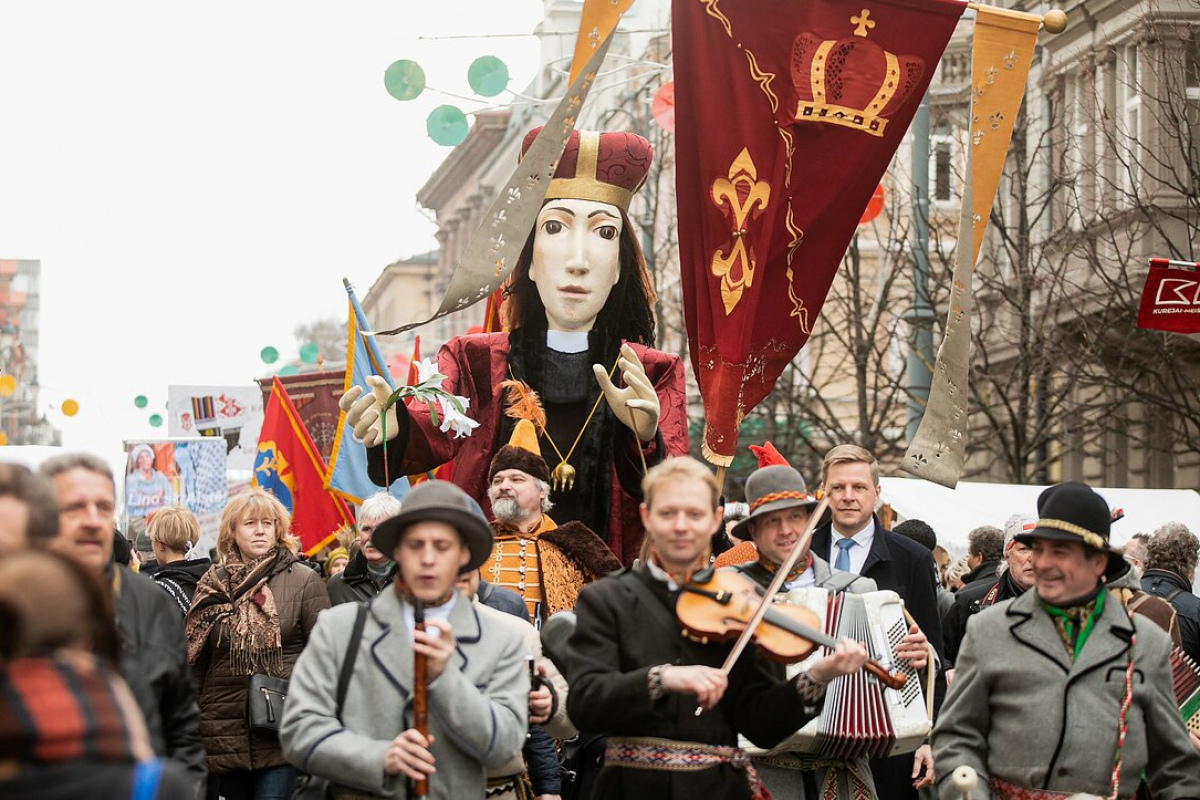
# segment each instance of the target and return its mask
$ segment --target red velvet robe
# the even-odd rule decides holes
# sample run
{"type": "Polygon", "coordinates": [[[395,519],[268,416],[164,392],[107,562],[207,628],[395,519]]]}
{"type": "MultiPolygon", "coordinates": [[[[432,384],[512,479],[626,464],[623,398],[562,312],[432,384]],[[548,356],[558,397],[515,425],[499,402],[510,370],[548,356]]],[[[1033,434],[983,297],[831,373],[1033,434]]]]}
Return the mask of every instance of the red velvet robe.
{"type": "MultiPolygon", "coordinates": [[[[499,384],[508,378],[509,341],[507,333],[460,335],[444,345],[438,353],[439,372],[447,376],[442,388],[470,400],[466,414],[480,424],[469,437],[454,438],[452,433],[443,433],[432,422],[424,403],[408,402],[409,419],[405,452],[400,453],[388,443],[388,476],[420,474],[454,459],[453,481],[472,496],[488,515],[487,472],[495,450],[505,402],[499,384]]],[[[642,449],[650,466],[667,457],[688,454],[688,439],[683,366],[679,356],[632,344],[655,390],[661,406],[659,428],[663,446],[661,452],[656,440],[642,449]]],[[[638,507],[641,500],[622,489],[613,463],[611,469],[608,529],[601,534],[626,566],[637,556],[643,533],[638,507]]],[[[382,446],[367,450],[371,477],[378,485],[384,485],[382,446]]],[[[632,449],[633,433],[617,421],[612,453],[632,449]]],[[[576,484],[575,491],[587,489],[576,484]]]]}

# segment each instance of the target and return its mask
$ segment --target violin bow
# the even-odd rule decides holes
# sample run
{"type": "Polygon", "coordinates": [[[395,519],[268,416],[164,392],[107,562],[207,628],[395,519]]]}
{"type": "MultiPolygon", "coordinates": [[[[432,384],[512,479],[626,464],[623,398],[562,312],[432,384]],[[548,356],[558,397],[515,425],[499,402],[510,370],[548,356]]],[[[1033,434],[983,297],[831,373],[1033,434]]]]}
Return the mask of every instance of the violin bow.
{"type": "MultiPolygon", "coordinates": [[[[427,678],[427,657],[414,651],[413,674],[414,689],[413,694],[413,707],[414,727],[424,737],[428,739],[427,678]]],[[[425,632],[424,605],[422,600],[413,598],[415,631],[425,632]]],[[[413,783],[413,797],[427,797],[429,788],[427,777],[413,783]]]]}
{"type": "Polygon", "coordinates": [[[721,672],[728,676],[737,660],[752,638],[759,624],[771,606],[775,596],[780,590],[787,577],[799,559],[800,554],[808,550],[815,529],[829,504],[829,496],[825,495],[821,500],[811,515],[805,529],[788,557],[776,572],[774,578],[759,603],[754,613],[721,667],[721,672]]]}

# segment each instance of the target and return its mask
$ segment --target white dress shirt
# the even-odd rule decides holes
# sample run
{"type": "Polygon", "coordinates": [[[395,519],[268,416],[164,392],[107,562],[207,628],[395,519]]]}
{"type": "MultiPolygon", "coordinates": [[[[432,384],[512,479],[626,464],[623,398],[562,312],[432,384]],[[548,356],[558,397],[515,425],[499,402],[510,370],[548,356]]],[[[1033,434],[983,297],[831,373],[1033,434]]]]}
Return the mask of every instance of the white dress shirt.
{"type": "MultiPolygon", "coordinates": [[[[856,544],[848,550],[850,565],[849,573],[860,574],[870,549],[875,533],[875,525],[873,516],[864,528],[860,530],[851,537],[856,544]]],[[[837,544],[838,540],[844,538],[840,532],[835,527],[831,526],[831,536],[830,549],[828,555],[828,562],[833,569],[840,549],[837,544]]]]}

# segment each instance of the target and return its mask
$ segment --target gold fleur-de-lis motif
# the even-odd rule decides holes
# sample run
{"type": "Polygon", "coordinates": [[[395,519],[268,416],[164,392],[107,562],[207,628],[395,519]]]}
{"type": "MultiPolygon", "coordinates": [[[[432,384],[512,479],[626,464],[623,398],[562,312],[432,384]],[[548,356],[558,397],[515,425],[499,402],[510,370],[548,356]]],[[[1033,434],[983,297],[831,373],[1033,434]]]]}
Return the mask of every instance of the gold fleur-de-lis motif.
{"type": "Polygon", "coordinates": [[[977,129],[975,129],[972,134],[972,139],[973,145],[978,146],[985,135],[984,131],[977,129]]]}
{"type": "Polygon", "coordinates": [[[1003,56],[1006,70],[1013,70],[1015,67],[1018,59],[1014,49],[1003,56]]]}
{"type": "Polygon", "coordinates": [[[950,434],[951,438],[956,442],[961,441],[964,435],[962,431],[957,428],[953,428],[955,429],[951,429],[950,434]]]}
{"type": "Polygon", "coordinates": [[[712,274],[721,279],[721,293],[726,315],[730,314],[740,301],[745,290],[753,285],[756,267],[753,249],[747,247],[747,224],[751,216],[757,217],[763,213],[770,201],[771,189],[769,183],[757,179],[757,169],[746,147],[731,164],[727,176],[715,179],[711,187],[711,200],[730,220],[732,230],[727,252],[719,247],[712,255],[710,266],[712,274]]]}
{"type": "Polygon", "coordinates": [[[910,458],[911,458],[913,469],[919,469],[929,465],[929,460],[924,454],[917,452],[911,454],[910,458]]]}
{"type": "Polygon", "coordinates": [[[989,66],[984,73],[985,78],[988,85],[994,84],[998,71],[994,66],[989,66]]]}
{"type": "Polygon", "coordinates": [[[455,305],[456,311],[463,308],[470,304],[471,300],[467,297],[461,297],[456,301],[455,305]]]}
{"type": "Polygon", "coordinates": [[[504,247],[506,242],[503,234],[499,234],[490,240],[493,251],[497,251],[504,247]]]}
{"type": "Polygon", "coordinates": [[[999,111],[998,111],[989,116],[989,120],[990,126],[992,130],[999,130],[1004,118],[1003,114],[999,111]]]}
{"type": "Polygon", "coordinates": [[[521,196],[521,191],[519,187],[513,186],[508,189],[506,203],[509,204],[520,200],[521,196]]]}
{"type": "Polygon", "coordinates": [[[495,268],[494,273],[494,277],[498,278],[504,270],[506,266],[506,257],[499,257],[494,261],[495,268]]]}
{"type": "Polygon", "coordinates": [[[493,217],[492,223],[492,227],[498,227],[506,221],[507,217],[506,213],[504,209],[500,209],[493,217]]]}

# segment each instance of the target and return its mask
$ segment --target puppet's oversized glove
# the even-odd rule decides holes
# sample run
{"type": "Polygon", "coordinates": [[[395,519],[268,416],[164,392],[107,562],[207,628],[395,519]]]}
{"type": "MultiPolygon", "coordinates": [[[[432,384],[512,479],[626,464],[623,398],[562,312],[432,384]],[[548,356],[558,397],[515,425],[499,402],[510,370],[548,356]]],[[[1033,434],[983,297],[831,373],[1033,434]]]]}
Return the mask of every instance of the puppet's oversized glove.
{"type": "Polygon", "coordinates": [[[661,410],[659,399],[646,373],[644,365],[627,342],[622,347],[618,365],[626,388],[618,388],[613,383],[602,365],[593,365],[593,369],[607,402],[618,419],[635,433],[641,442],[649,442],[654,439],[657,431],[661,410]]]}
{"type": "MultiPolygon", "coordinates": [[[[383,442],[384,438],[381,431],[380,412],[392,393],[384,379],[378,376],[372,375],[365,378],[371,388],[370,394],[360,397],[364,391],[358,386],[353,386],[339,399],[339,407],[346,412],[346,418],[353,430],[354,436],[368,448],[377,446],[383,442]]],[[[395,405],[387,410],[385,426],[388,441],[395,438],[399,431],[395,405]]]]}

